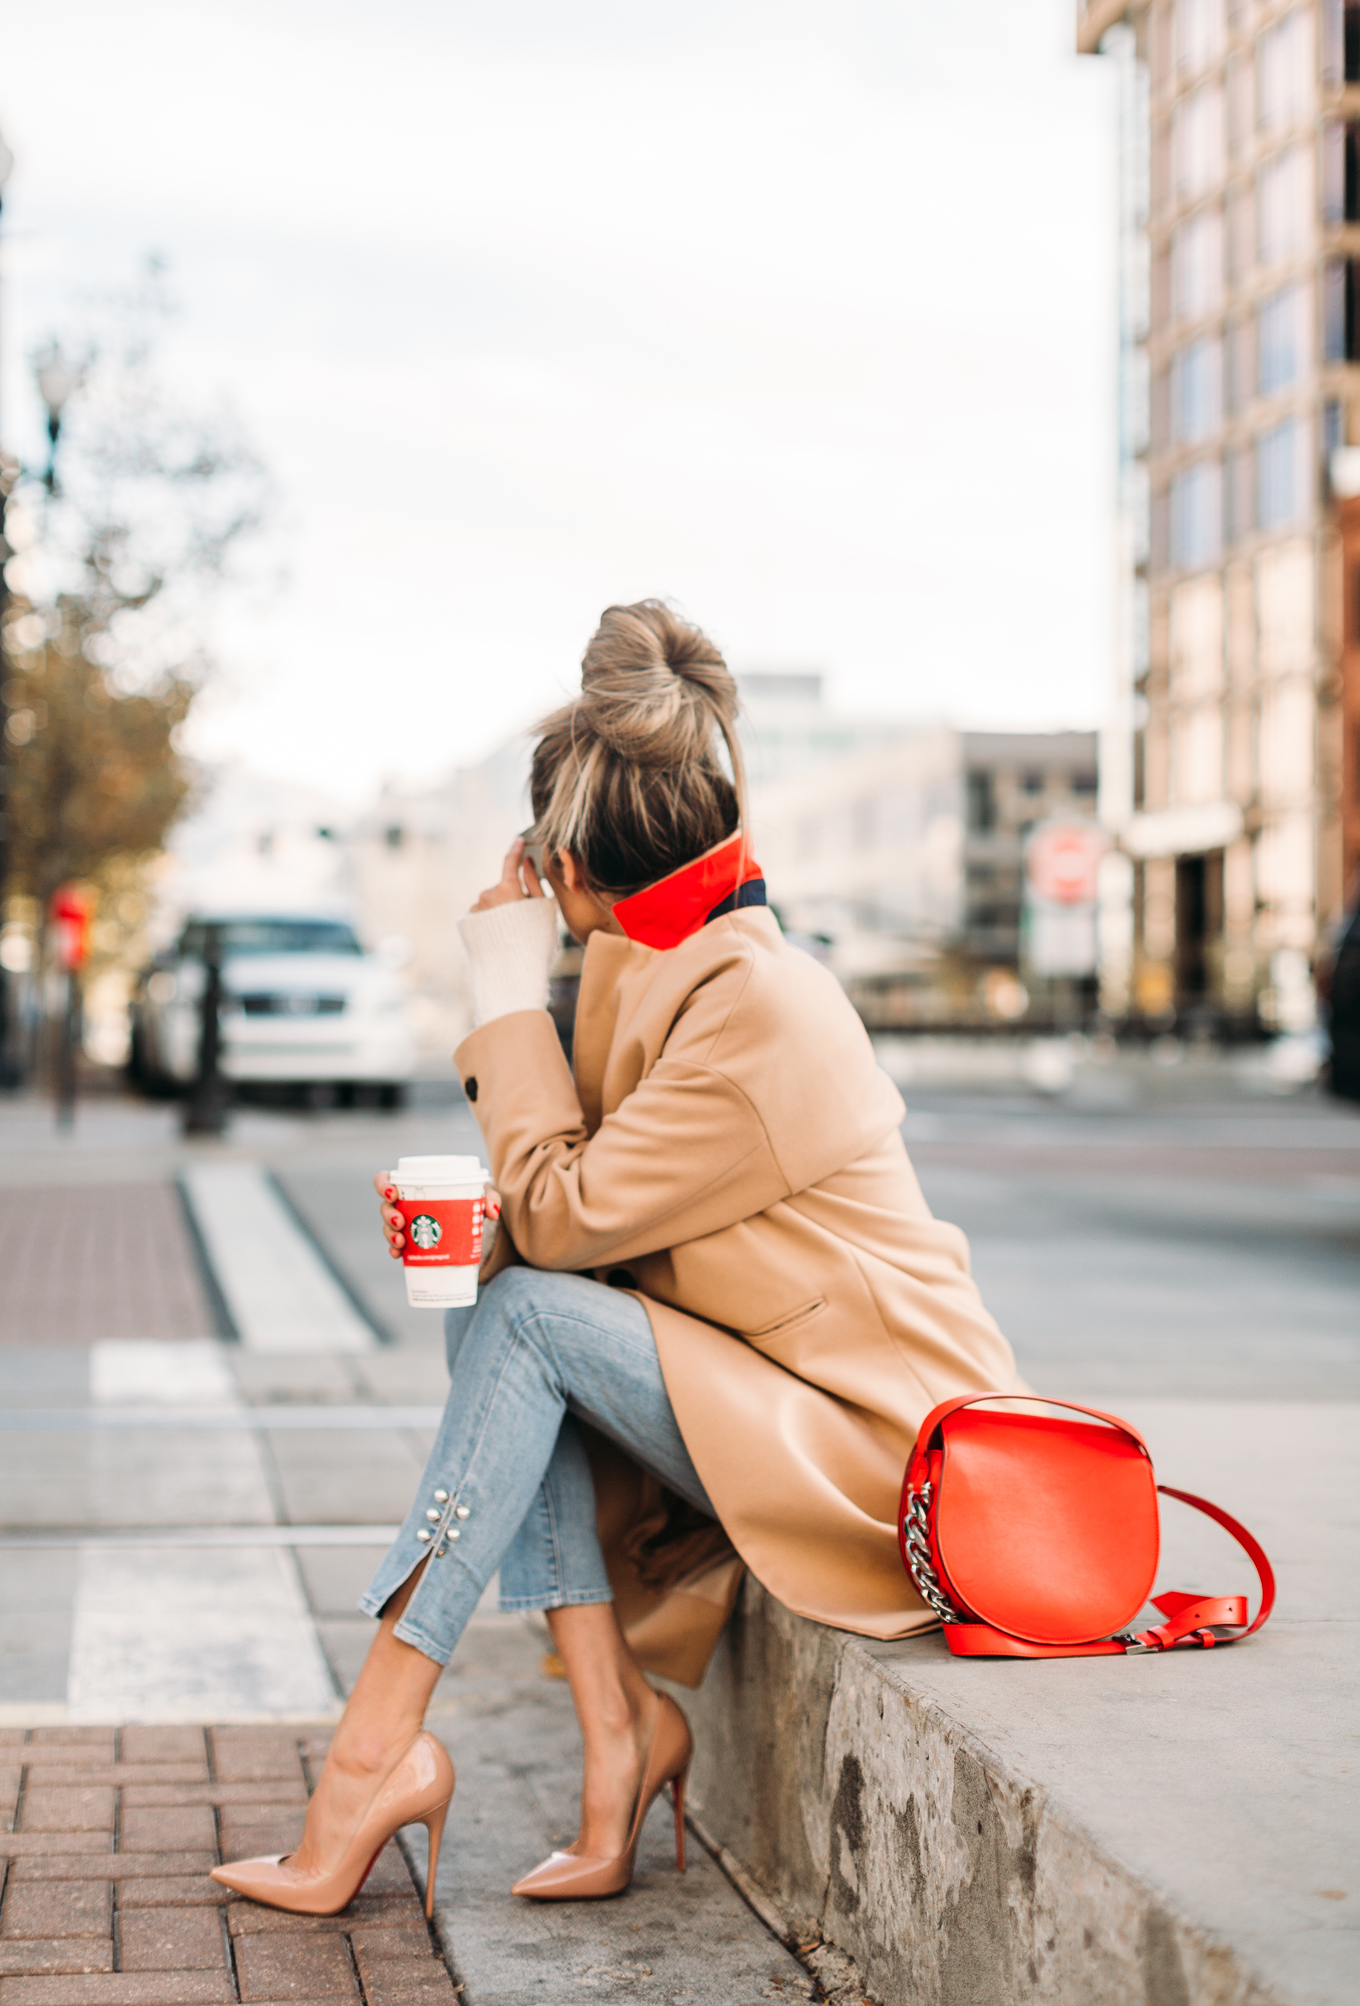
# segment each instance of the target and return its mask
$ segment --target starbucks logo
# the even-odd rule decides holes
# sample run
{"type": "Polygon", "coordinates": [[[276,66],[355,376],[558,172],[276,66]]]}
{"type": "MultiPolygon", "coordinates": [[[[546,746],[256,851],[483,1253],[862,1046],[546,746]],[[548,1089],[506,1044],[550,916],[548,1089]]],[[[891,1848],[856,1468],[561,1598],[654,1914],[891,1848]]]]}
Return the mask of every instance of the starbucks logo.
{"type": "Polygon", "coordinates": [[[436,1218],[429,1214],[422,1213],[415,1215],[410,1224],[410,1233],[415,1244],[422,1250],[429,1250],[437,1246],[442,1237],[442,1227],[436,1218]]]}

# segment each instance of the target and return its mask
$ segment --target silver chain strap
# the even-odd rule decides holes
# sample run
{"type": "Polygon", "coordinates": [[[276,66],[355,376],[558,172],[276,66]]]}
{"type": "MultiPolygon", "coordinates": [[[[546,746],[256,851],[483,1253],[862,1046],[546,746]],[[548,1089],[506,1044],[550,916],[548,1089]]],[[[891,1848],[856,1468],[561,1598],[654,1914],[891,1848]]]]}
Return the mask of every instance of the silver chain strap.
{"type": "Polygon", "coordinates": [[[931,1562],[928,1515],[933,1493],[932,1485],[926,1481],[918,1491],[909,1492],[907,1510],[903,1520],[903,1530],[908,1566],[917,1591],[935,1615],[944,1623],[957,1623],[962,1619],[944,1592],[931,1562]]]}

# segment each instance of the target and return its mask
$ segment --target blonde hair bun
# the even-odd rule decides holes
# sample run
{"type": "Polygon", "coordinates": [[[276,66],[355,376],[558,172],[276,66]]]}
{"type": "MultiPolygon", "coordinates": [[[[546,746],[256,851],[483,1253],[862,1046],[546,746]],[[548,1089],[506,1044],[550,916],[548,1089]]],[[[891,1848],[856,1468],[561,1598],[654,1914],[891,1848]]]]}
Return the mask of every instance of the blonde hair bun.
{"type": "Polygon", "coordinates": [[[582,657],[582,694],[543,722],[532,765],[531,794],[538,835],[551,855],[566,851],[578,860],[594,889],[612,898],[627,896],[703,854],[731,835],[744,821],[745,778],[737,726],[739,703],[736,685],[715,643],[658,598],[607,608],[582,657]],[[726,749],[731,777],[723,770],[718,744],[726,749]]]}
{"type": "Polygon", "coordinates": [[[595,734],[621,756],[649,766],[683,766],[711,747],[714,730],[734,730],[739,706],[736,685],[717,646],[697,627],[685,621],[661,600],[652,599],[607,608],[583,656],[580,718],[595,734]]]}

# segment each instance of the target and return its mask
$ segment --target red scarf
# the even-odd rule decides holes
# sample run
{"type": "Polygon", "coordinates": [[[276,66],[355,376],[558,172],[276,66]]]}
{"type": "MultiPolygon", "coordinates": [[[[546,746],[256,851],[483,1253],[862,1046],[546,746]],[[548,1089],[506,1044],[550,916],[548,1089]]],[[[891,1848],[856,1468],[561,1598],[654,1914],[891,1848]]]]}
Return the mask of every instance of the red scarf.
{"type": "Polygon", "coordinates": [[[617,902],[612,911],[628,937],[642,945],[661,950],[673,948],[692,936],[711,920],[740,907],[766,904],[764,883],[759,865],[749,855],[741,857],[742,838],[740,830],[720,845],[638,893],[617,902]]]}

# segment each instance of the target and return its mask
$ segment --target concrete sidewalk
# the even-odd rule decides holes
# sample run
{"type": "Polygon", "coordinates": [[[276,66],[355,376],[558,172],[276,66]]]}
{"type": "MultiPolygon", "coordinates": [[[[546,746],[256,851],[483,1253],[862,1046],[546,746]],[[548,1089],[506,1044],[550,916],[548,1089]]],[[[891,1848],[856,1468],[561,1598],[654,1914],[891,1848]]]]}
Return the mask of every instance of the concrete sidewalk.
{"type": "Polygon", "coordinates": [[[450,1744],[461,1778],[445,1839],[436,1934],[427,1931],[402,1854],[390,1847],[363,1896],[332,1924],[300,1923],[228,1898],[206,1875],[214,1860],[294,1844],[314,1763],[374,1632],[354,1602],[409,1504],[447,1388],[440,1318],[413,1314],[375,1226],[370,1174],[402,1153],[480,1144],[448,1114],[319,1124],[253,1116],[209,1162],[249,1173],[257,1207],[268,1157],[287,1198],[270,1216],[274,1261],[287,1260],[288,1211],[366,1322],[391,1340],[357,1349],[345,1318],[298,1316],[304,1349],[220,1342],[214,1294],[240,1302],[243,1247],[207,1277],[175,1181],[205,1156],[170,1133],[162,1109],[91,1109],[71,1149],[19,1111],[27,1183],[0,1185],[0,1213],[27,1261],[22,1310],[0,1336],[0,1841],[0,2006],[179,2006],[179,2002],[356,2000],[390,2006],[457,1996],[468,2006],[650,1999],[708,2005],[817,1996],[813,1982],[697,1846],[683,1881],[666,1858],[664,1806],[646,1837],[636,1888],[625,1903],[530,1909],[508,1887],[573,1830],[580,1755],[568,1690],[543,1672],[545,1637],[519,1617],[478,1614],[437,1694],[431,1724],[450,1744]],[[49,1221],[79,1208],[87,1223],[76,1268],[49,1221]]]}
{"type": "MultiPolygon", "coordinates": [[[[568,1693],[541,1673],[542,1640],[519,1619],[480,1613],[437,1692],[433,1717],[461,1771],[438,1887],[439,1944],[470,2006],[517,2006],[522,1999],[729,2001],[822,1996],[906,2006],[1040,2001],[1126,2006],[1338,2006],[1355,1996],[1357,1858],[1351,1699],[1360,1327],[1360,1123],[1320,1104],[1074,1110],[996,1099],[913,1105],[906,1133],[929,1200],[968,1231],[980,1281],[1036,1385],[1120,1411],[1147,1427],[1163,1479],[1218,1499],[1261,1534],[1281,1576],[1281,1613],[1250,1645],[1202,1657],[1027,1665],[951,1661],[936,1638],[878,1648],[788,1617],[752,1587],[699,1696],[697,1788],[703,1825],[776,1934],[770,1935],[705,1855],[676,1882],[660,1809],[626,1902],[540,1911],[509,1898],[509,1881],[572,1830],[578,1758],[568,1693]]],[[[73,1146],[26,1132],[0,1172],[0,1209],[30,1207],[15,1242],[48,1259],[40,1220],[72,1192],[124,1190],[128,1258],[116,1288],[59,1296],[30,1265],[29,1309],[0,1356],[0,1723],[70,1736],[80,1721],[222,1721],[333,1715],[372,1636],[353,1601],[412,1491],[446,1385],[438,1321],[410,1311],[372,1222],[371,1172],[407,1152],[480,1146],[467,1110],[377,1118],[244,1116],[224,1146],[184,1146],[159,1110],[115,1105],[83,1119],[73,1146]],[[378,1342],[368,1350],[274,1353],[225,1343],[174,1188],[185,1165],[207,1160],[267,1171],[378,1342]],[[139,1331],[133,1271],[161,1290],[139,1331]]],[[[1168,1504],[1165,1586],[1251,1587],[1232,1549],[1168,1504]]],[[[113,1968],[88,1982],[134,1978],[111,1922],[113,1968]]],[[[370,1983],[353,1954],[347,1995],[370,1983]]]]}

